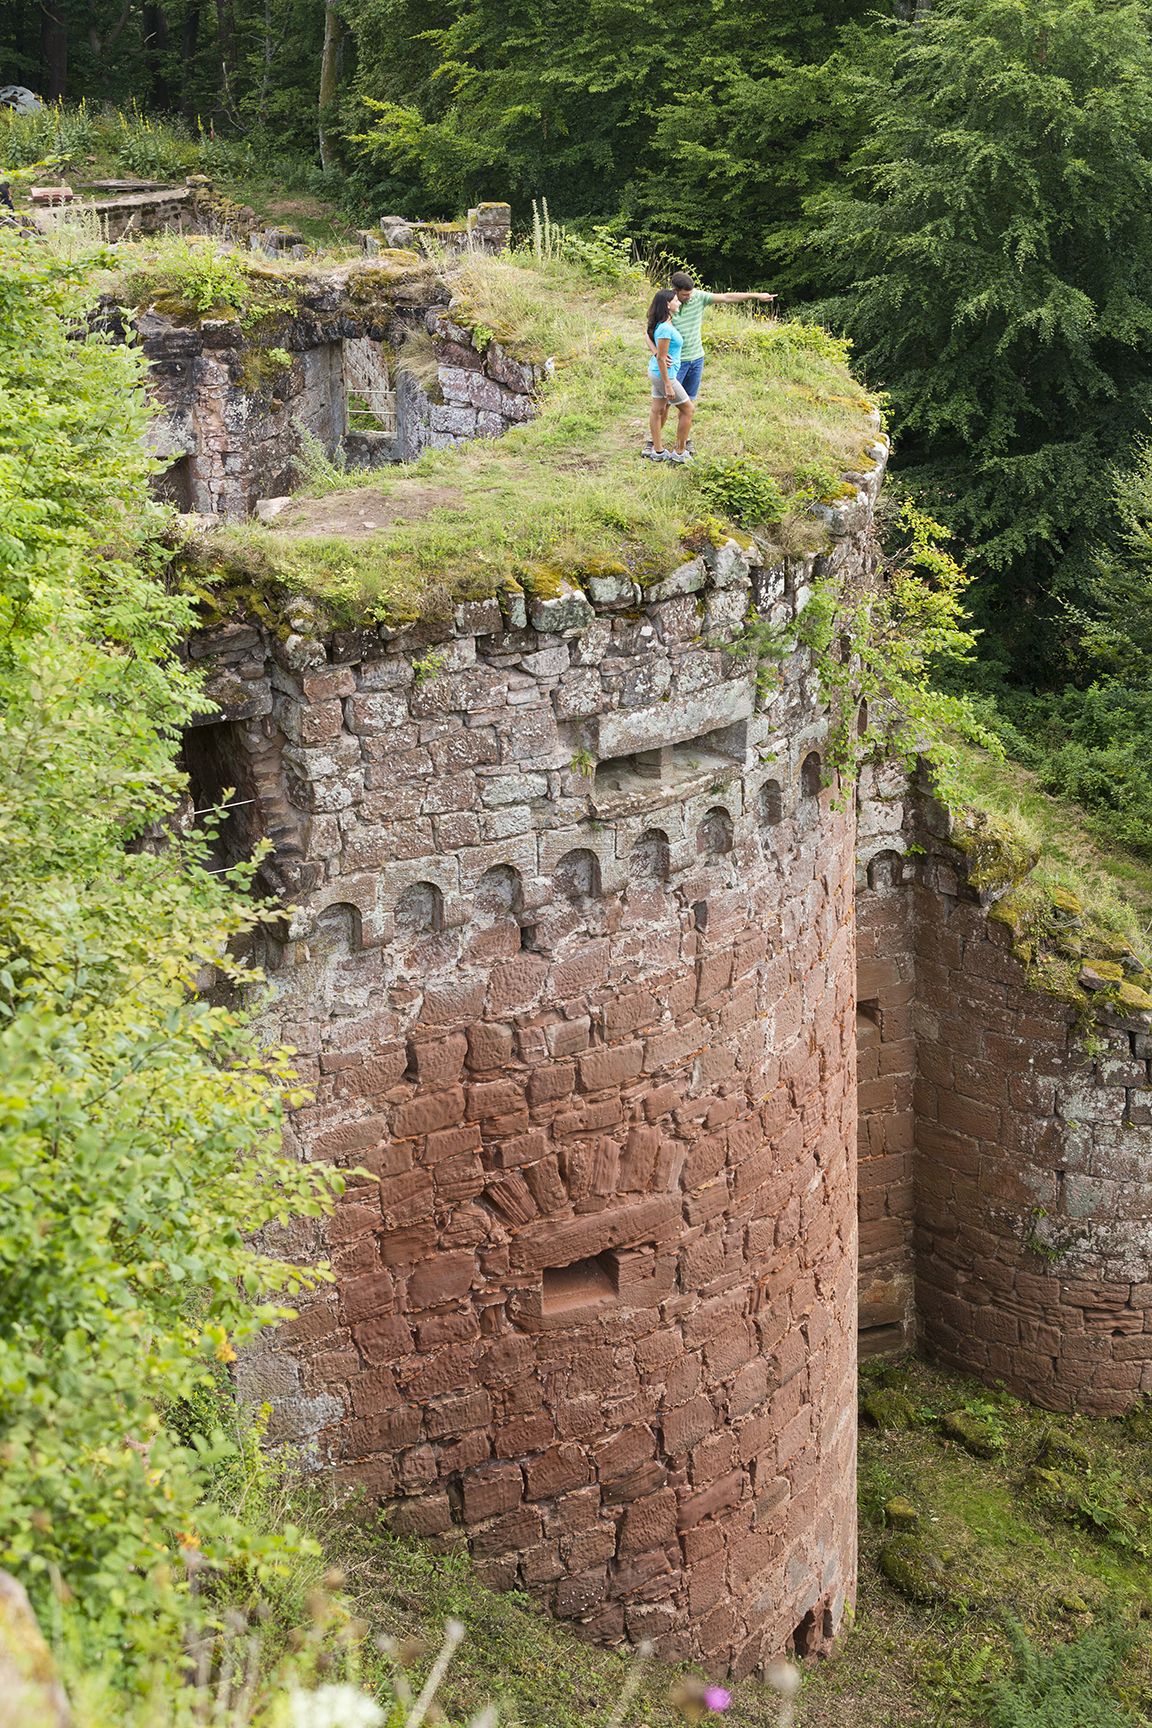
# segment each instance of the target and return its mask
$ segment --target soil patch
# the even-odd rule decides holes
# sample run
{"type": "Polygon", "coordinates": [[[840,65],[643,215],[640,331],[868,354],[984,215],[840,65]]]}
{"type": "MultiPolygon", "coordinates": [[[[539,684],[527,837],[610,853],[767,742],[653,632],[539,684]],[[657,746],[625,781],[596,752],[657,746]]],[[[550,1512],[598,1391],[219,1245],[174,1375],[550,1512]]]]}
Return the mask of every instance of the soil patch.
{"type": "Polygon", "coordinates": [[[401,522],[421,520],[437,509],[458,507],[463,514],[467,507],[457,488],[402,481],[385,494],[369,487],[353,488],[317,498],[299,497],[274,520],[274,531],[293,535],[361,539],[401,522]]]}

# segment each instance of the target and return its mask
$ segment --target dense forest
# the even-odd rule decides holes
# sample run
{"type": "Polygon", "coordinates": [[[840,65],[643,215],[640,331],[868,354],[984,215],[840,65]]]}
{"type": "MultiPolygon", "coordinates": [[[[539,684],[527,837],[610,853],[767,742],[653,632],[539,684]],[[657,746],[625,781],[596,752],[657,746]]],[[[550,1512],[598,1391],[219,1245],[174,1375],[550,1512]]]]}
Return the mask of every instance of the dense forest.
{"type": "Polygon", "coordinates": [[[1145,443],[1152,394],[1152,10],[1143,0],[967,0],[877,8],[864,0],[645,5],[633,0],[538,5],[497,0],[212,0],[14,1],[0,22],[3,76],[70,103],[138,105],[197,138],[238,143],[273,172],[303,177],[364,221],[383,212],[452,216],[477,197],[508,197],[522,217],[541,198],[561,221],[631,239],[644,257],[685,260],[716,286],[768,286],[849,335],[865,382],[887,394],[899,480],[948,525],[973,575],[979,658],[954,674],[1047,787],[1077,797],[1132,847],[1152,850],[1152,798],[1142,769],[1152,740],[1152,691],[1147,683],[1152,457],[1145,443]]]}

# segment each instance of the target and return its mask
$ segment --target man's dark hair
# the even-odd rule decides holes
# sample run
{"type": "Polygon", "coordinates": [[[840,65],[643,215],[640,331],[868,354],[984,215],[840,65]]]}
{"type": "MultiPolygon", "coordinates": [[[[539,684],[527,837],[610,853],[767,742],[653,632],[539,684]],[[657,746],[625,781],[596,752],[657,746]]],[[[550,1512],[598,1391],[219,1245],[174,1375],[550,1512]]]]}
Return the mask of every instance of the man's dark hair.
{"type": "Polygon", "coordinates": [[[676,271],[670,278],[671,284],[674,288],[682,290],[692,290],[695,285],[690,275],[683,271],[676,271]]]}

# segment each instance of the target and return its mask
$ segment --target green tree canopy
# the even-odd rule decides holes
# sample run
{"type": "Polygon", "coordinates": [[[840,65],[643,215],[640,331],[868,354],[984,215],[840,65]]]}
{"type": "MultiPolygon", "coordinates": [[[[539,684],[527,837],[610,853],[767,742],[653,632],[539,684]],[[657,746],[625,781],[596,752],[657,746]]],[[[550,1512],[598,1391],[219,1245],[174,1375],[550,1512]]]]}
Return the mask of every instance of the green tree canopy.
{"type": "Polygon", "coordinates": [[[984,612],[1012,642],[1021,663],[1054,653],[1059,614],[1052,599],[1075,590],[1085,573],[1087,550],[1110,518],[1111,466],[1147,421],[1152,398],[1152,51],[1146,7],[1133,0],[945,0],[922,23],[901,33],[891,83],[874,91],[872,130],[853,157],[846,181],[819,192],[810,202],[815,244],[839,293],[828,309],[852,334],[871,379],[891,391],[905,473],[959,533],[981,577],[984,612]]]}

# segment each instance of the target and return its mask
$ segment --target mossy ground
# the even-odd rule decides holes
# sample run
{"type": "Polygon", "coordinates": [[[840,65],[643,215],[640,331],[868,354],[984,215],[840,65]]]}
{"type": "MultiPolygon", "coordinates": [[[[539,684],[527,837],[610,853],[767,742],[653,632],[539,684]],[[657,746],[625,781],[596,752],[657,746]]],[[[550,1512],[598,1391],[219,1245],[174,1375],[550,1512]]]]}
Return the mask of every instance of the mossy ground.
{"type": "MultiPolygon", "coordinates": [[[[640,579],[664,573],[684,555],[682,537],[711,510],[690,471],[641,461],[649,404],[643,321],[651,286],[641,275],[626,284],[597,282],[569,267],[525,256],[468,260],[449,282],[460,303],[452,314],[475,330],[479,344],[497,339],[523,358],[554,361],[554,378],[543,387],[538,417],[495,441],[427,453],[414,464],[362,473],[316,470],[300,498],[354,488],[369,498],[380,530],[355,542],[308,533],[297,509],[289,532],[247,525],[212,534],[201,559],[225,593],[256,583],[267,593],[312,595],[337,623],[366,617],[410,616],[427,602],[488,593],[535,570],[576,579],[600,559],[622,563],[640,579]],[[388,501],[414,478],[453,498],[419,518],[391,519],[388,501]]],[[[813,471],[840,473],[860,466],[871,405],[851,377],[845,347],[817,327],[776,322],[718,308],[708,314],[709,358],[694,440],[699,455],[720,463],[746,456],[793,494],[813,471]]]]}
{"type": "Polygon", "coordinates": [[[1017,1619],[1036,1646],[1048,1648],[1074,1641],[1090,1629],[1123,1624],[1136,1632],[1133,1650],[1121,1670],[1118,1691],[1134,1725],[1152,1721],[1152,1641],[1146,1616],[1152,1613],[1152,1455],[1145,1421],[1053,1416],[995,1390],[915,1361],[865,1374],[861,1391],[866,1397],[881,1380],[911,1403],[917,1415],[911,1428],[860,1427],[860,1587],[856,1623],[834,1659],[815,1668],[801,1693],[800,1728],[986,1728],[989,1684],[1012,1670],[1008,1622],[1017,1619]],[[911,1602],[882,1577],[879,1556],[897,1536],[884,1509],[895,1499],[907,1501],[921,1515],[915,1539],[945,1563],[946,1601],[911,1602]],[[959,1412],[991,1433],[997,1443],[993,1458],[976,1457],[942,1429],[942,1418],[959,1412]]]}
{"type": "MultiPolygon", "coordinates": [[[[1141,1412],[1122,1420],[1054,1416],[955,1374],[910,1360],[864,1373],[861,1401],[880,1391],[898,1395],[902,1426],[860,1430],[860,1580],[856,1618],[831,1660],[806,1663],[796,1728],[987,1728],[991,1715],[991,1688],[1013,1672],[1011,1622],[1041,1651],[1072,1650],[1089,1634],[1128,1629],[1133,1643],[1110,1684],[1126,1728],[1152,1724],[1152,1415],[1141,1412]],[[884,1578],[880,1555],[892,1543],[914,1544],[940,1587],[933,1600],[910,1600],[884,1578]],[[945,1431],[944,1417],[959,1414],[994,1440],[991,1458],[974,1455],[945,1431]]],[[[380,1638],[400,1643],[413,1686],[422,1684],[448,1617],[461,1619],[468,1630],[437,1701],[447,1723],[458,1728],[488,1701],[498,1701],[504,1728],[594,1728],[608,1722],[630,1666],[628,1657],[590,1647],[519,1594],[495,1595],[478,1583],[467,1559],[382,1535],[371,1519],[345,1511],[337,1522],[318,1505],[290,1497],[269,1505],[268,1517],[297,1519],[320,1536],[322,1553],[298,1564],[264,1604],[260,1625],[265,1647],[279,1674],[323,1635],[335,1566],[343,1621],[356,1645],[350,1665],[366,1689],[387,1697],[393,1669],[380,1638]]],[[[113,1684],[69,1674],[80,1728],[165,1728],[171,1716],[129,1706],[113,1684]]],[[[686,1720],[671,1697],[682,1671],[653,1663],[626,1714],[623,1728],[674,1728],[686,1720]]],[[[734,1686],[729,1728],[778,1728],[780,1703],[766,1687],[749,1680],[734,1686]]],[[[1018,1718],[1039,1728],[1071,1719],[1045,1713],[1018,1718]]],[[[1074,1728],[1097,1728],[1089,1713],[1074,1728]]],[[[345,1671],[342,1655],[328,1676],[345,1671]]],[[[324,1677],[322,1661],[306,1671],[324,1677]]]]}

